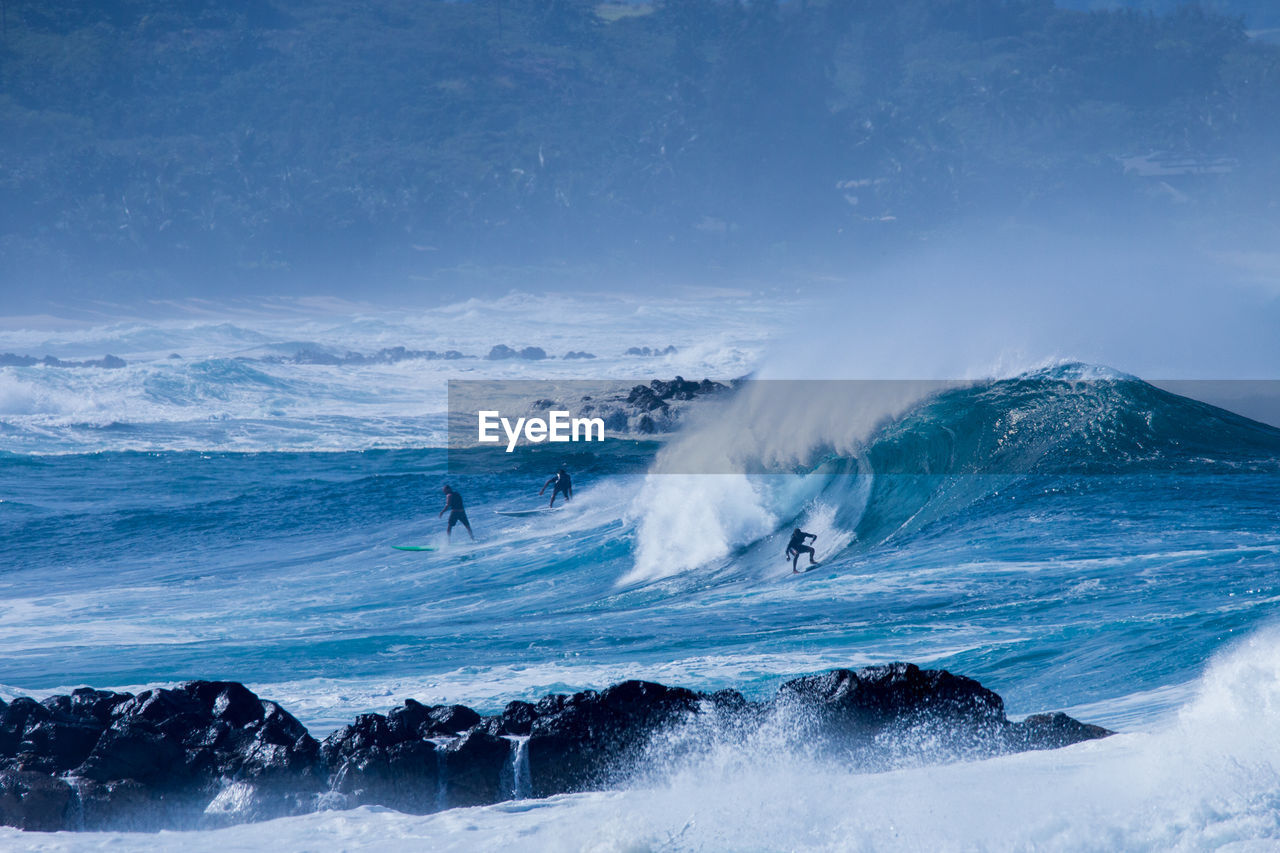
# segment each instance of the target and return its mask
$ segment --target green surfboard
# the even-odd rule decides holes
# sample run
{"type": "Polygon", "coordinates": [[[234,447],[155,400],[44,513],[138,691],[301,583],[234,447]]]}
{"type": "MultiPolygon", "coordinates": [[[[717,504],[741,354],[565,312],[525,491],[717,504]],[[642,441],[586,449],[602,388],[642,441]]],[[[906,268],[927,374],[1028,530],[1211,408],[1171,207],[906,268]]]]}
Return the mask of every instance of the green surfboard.
{"type": "Polygon", "coordinates": [[[424,551],[432,551],[436,550],[434,546],[399,545],[393,545],[392,547],[397,550],[417,552],[424,551]]]}

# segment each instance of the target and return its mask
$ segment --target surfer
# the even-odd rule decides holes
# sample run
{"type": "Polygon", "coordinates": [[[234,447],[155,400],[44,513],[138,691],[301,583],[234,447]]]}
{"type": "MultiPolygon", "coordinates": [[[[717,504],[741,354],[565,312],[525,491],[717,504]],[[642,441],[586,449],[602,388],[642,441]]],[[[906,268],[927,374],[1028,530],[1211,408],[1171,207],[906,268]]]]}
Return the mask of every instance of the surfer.
{"type": "Polygon", "coordinates": [[[476,541],[468,520],[460,493],[453,490],[450,485],[445,485],[442,490],[446,497],[446,504],[437,517],[442,516],[446,510],[450,512],[447,529],[447,537],[451,540],[451,532],[456,523],[460,523],[466,528],[472,540],[476,541]]]}
{"type": "Polygon", "coordinates": [[[817,538],[815,534],[804,532],[798,527],[793,530],[786,552],[785,557],[791,559],[793,566],[793,573],[798,573],[797,562],[800,555],[806,552],[809,556],[810,565],[816,565],[815,554],[815,548],[805,544],[806,538],[813,542],[817,538]]]}
{"type": "Polygon", "coordinates": [[[554,508],[554,502],[557,495],[563,493],[565,497],[566,502],[572,499],[572,484],[570,476],[562,466],[543,486],[539,493],[539,497],[544,493],[547,486],[554,484],[554,487],[549,506],[554,508]]]}

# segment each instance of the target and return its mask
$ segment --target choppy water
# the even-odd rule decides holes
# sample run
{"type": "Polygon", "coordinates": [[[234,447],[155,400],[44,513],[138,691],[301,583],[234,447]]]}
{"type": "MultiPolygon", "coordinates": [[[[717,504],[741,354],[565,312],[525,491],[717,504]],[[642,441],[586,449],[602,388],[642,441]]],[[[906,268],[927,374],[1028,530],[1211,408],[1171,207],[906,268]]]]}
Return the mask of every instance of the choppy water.
{"type": "MultiPolygon", "coordinates": [[[[553,327],[601,355],[597,362],[415,362],[359,367],[238,360],[238,347],[271,348],[300,339],[369,353],[386,344],[482,353],[495,343],[557,347],[535,331],[565,306],[512,300],[508,315],[460,312],[454,337],[430,334],[439,317],[310,324],[307,336],[261,323],[98,328],[67,337],[10,332],[0,348],[62,357],[124,355],[126,369],[0,368],[0,679],[7,692],[47,693],[81,684],[126,687],[203,677],[241,680],[286,705],[319,735],[365,710],[385,710],[407,696],[495,709],[511,699],[641,677],[703,689],[733,686],[764,695],[784,678],[825,668],[905,659],[970,675],[1004,695],[1012,715],[1056,709],[1124,731],[1124,736],[1063,751],[859,776],[780,752],[725,753],[660,772],[630,790],[411,817],[367,808],[197,834],[181,842],[196,849],[254,848],[274,837],[299,848],[769,849],[1198,848],[1239,840],[1263,849],[1280,837],[1280,640],[1270,630],[1280,593],[1280,433],[1102,369],[1062,364],[912,402],[876,418],[832,417],[810,431],[787,429],[785,446],[723,434],[725,419],[694,423],[673,442],[642,445],[625,460],[599,454],[576,470],[572,510],[539,519],[497,517],[493,511],[533,506],[543,475],[502,473],[449,478],[441,438],[445,376],[738,376],[760,363],[777,311],[741,299],[715,330],[697,327],[702,305],[658,306],[665,337],[654,341],[653,318],[553,327]],[[789,459],[796,474],[720,475],[662,474],[665,464],[710,442],[733,453],[789,459]],[[479,544],[442,541],[439,486],[450,478],[465,495],[479,544]],[[796,524],[816,533],[820,568],[796,578],[781,558],[787,532],[796,524]],[[657,362],[623,353],[627,346],[680,346],[657,362]],[[399,543],[438,544],[438,552],[398,553],[399,543]]],[[[52,849],[148,846],[146,838],[95,835],[41,839],[52,849]]],[[[26,845],[31,838],[3,832],[0,844],[26,845]]]]}

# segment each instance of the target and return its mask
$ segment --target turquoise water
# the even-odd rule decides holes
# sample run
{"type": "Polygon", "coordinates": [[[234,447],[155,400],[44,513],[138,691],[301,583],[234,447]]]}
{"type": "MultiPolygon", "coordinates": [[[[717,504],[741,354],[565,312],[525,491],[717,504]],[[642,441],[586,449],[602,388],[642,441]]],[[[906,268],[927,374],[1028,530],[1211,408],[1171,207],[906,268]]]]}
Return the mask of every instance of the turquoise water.
{"type": "MultiPolygon", "coordinates": [[[[1092,717],[1110,725],[1130,723],[1127,697],[1191,682],[1216,648],[1274,616],[1280,558],[1275,470],[1280,432],[1229,420],[1217,425],[1220,453],[1213,459],[1179,431],[1200,408],[1163,393],[1147,401],[1165,423],[1141,437],[1152,454],[1116,474],[1113,455],[1083,464],[1077,434],[1020,438],[1036,455],[1029,471],[943,476],[863,472],[830,458],[807,473],[742,478],[767,520],[762,534],[734,542],[726,555],[660,575],[636,578],[637,552],[648,535],[646,490],[675,488],[677,499],[705,508],[715,500],[700,476],[617,474],[607,453],[577,471],[577,499],[564,513],[511,519],[494,512],[535,506],[541,478],[522,473],[450,477],[442,450],[287,453],[132,452],[0,457],[4,483],[3,630],[4,683],[38,691],[72,684],[135,685],[200,677],[242,680],[285,702],[298,697],[319,708],[332,681],[373,684],[388,679],[433,684],[432,695],[486,706],[555,689],[593,687],[625,673],[649,673],[705,690],[733,685],[764,693],[783,677],[832,665],[908,660],[970,674],[1002,693],[1015,713],[1096,705],[1092,717]],[[452,481],[464,494],[479,541],[444,541],[439,485],[452,481]],[[795,577],[780,554],[793,523],[818,533],[819,568],[795,577]],[[436,552],[400,553],[393,544],[435,544],[436,552]]],[[[901,431],[934,429],[946,406],[937,402],[886,428],[861,463],[868,468],[888,453],[916,453],[901,431]]],[[[725,533],[709,523],[660,530],[661,547],[725,533]]],[[[1133,380],[1106,405],[1132,405],[1149,388],[1133,380]]],[[[1044,406],[1064,406],[1058,382],[1042,388],[1044,406]]],[[[341,719],[347,701],[335,695],[321,721],[341,719]]],[[[1027,381],[1003,382],[1026,407],[1027,381]]],[[[634,452],[617,467],[635,470],[634,452]]]]}
{"type": "MultiPolygon", "coordinates": [[[[1057,709],[1122,731],[1120,737],[1059,752],[863,776],[758,744],[651,775],[634,789],[415,818],[368,810],[274,821],[269,826],[197,833],[183,843],[192,849],[254,849],[268,839],[315,848],[460,849],[708,849],[1198,849],[1235,841],[1266,845],[1280,834],[1280,641],[1273,632],[1280,596],[1280,432],[1104,369],[1068,364],[930,394],[866,417],[866,401],[826,396],[779,414],[819,429],[742,430],[732,406],[753,407],[750,385],[721,417],[693,421],[675,437],[574,457],[575,502],[556,515],[505,518],[494,511],[533,508],[553,461],[539,457],[483,474],[447,470],[440,377],[457,373],[522,378],[580,366],[394,366],[360,374],[329,367],[236,362],[231,351],[170,361],[160,356],[113,375],[28,368],[0,371],[0,692],[43,695],[83,684],[124,689],[196,678],[237,679],[290,708],[317,734],[410,697],[495,710],[507,701],[641,677],[707,690],[731,686],[764,696],[782,679],[827,668],[904,660],[970,675],[1003,695],[1012,716],[1057,709]],[[443,537],[441,484],[462,491],[479,542],[443,537]],[[816,533],[820,568],[795,576],[781,554],[793,525],[816,533]],[[676,462],[713,446],[752,474],[681,474],[676,462]],[[401,387],[408,376],[432,370],[420,389],[401,387]],[[396,552],[395,544],[436,545],[433,552],[396,552]],[[807,790],[785,814],[770,805],[807,790]]],[[[746,320],[731,340],[700,351],[691,326],[688,361],[653,364],[601,359],[600,376],[636,376],[639,369],[731,376],[759,345],[746,320]]],[[[148,840],[108,834],[49,840],[49,849],[144,848],[148,840]]]]}

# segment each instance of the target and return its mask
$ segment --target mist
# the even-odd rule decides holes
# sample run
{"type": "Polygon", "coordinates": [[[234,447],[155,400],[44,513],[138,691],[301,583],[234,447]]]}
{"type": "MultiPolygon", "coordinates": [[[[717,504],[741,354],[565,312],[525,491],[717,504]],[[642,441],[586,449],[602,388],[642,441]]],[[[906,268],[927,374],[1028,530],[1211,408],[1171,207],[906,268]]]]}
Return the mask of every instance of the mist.
{"type": "Polygon", "coordinates": [[[1239,252],[1203,239],[1200,245],[1179,242],[1167,222],[1116,222],[1108,231],[974,226],[865,268],[850,270],[842,280],[812,286],[824,310],[811,312],[767,357],[759,375],[768,379],[967,379],[1008,376],[1048,364],[1076,360],[1151,379],[1280,379],[1280,295],[1274,270],[1280,270],[1280,255],[1272,251],[1239,252]]]}

